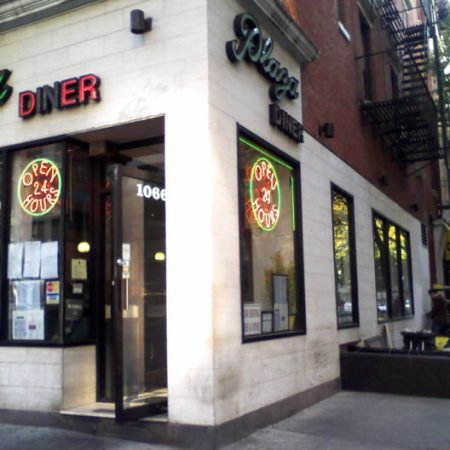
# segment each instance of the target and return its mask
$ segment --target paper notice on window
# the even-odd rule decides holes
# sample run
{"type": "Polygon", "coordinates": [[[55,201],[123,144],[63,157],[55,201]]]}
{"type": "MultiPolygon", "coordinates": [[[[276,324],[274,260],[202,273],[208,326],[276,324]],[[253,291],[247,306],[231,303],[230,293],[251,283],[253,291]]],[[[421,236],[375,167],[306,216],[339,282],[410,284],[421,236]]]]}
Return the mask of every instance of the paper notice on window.
{"type": "Polygon", "coordinates": [[[44,311],[39,309],[36,310],[13,311],[12,316],[12,334],[14,340],[44,340],[44,311]]]}
{"type": "Polygon", "coordinates": [[[24,253],[23,278],[40,278],[41,252],[41,241],[33,241],[31,242],[24,242],[24,253]]]}
{"type": "Polygon", "coordinates": [[[260,304],[248,303],[244,303],[244,334],[245,336],[261,334],[261,308],[260,304]]]}
{"type": "Polygon", "coordinates": [[[52,242],[46,242],[41,244],[41,279],[54,279],[59,277],[58,266],[58,244],[57,240],[52,242]]]}
{"type": "Polygon", "coordinates": [[[71,262],[71,276],[72,280],[87,280],[87,260],[83,259],[72,259],[71,262]]]}
{"type": "Polygon", "coordinates": [[[41,300],[41,287],[42,285],[40,280],[26,280],[22,281],[17,281],[12,284],[12,295],[15,301],[15,305],[16,309],[29,310],[34,310],[40,308],[41,300]]]}
{"type": "Polygon", "coordinates": [[[23,243],[10,243],[8,246],[8,279],[22,279],[23,254],[23,249],[24,247],[23,243]]]}
{"type": "Polygon", "coordinates": [[[273,327],[274,331],[285,331],[289,329],[288,314],[288,304],[276,303],[274,306],[274,322],[273,327]]]}

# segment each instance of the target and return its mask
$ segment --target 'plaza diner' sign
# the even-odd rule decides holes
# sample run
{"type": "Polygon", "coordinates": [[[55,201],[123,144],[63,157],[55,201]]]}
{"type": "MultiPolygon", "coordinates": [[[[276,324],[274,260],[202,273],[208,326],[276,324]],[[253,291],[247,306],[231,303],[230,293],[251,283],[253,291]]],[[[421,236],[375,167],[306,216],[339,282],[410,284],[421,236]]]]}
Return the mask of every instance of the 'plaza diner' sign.
{"type": "Polygon", "coordinates": [[[276,59],[270,56],[273,50],[273,42],[271,37],[264,39],[262,36],[261,30],[255,18],[249,13],[244,13],[236,16],[234,20],[234,29],[237,39],[226,42],[226,52],[227,56],[232,63],[244,60],[255,64],[257,68],[267,79],[273,83],[269,91],[269,95],[272,101],[278,101],[284,98],[295,99],[299,96],[298,90],[299,82],[297,78],[290,76],[288,70],[276,59]]]}
{"type": "Polygon", "coordinates": [[[65,80],[56,82],[51,86],[47,85],[37,88],[35,92],[28,90],[19,93],[19,116],[24,119],[32,117],[36,114],[47,114],[51,113],[53,109],[63,109],[89,103],[90,100],[100,102],[100,78],[93,74],[88,74],[79,77],[75,77],[65,80]]]}

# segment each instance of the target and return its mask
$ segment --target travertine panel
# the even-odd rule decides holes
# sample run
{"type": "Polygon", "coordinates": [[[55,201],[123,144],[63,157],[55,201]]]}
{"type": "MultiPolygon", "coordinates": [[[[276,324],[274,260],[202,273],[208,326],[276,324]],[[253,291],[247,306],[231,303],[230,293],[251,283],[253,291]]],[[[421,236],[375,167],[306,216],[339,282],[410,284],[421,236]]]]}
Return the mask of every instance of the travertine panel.
{"type": "Polygon", "coordinates": [[[62,409],[69,409],[79,406],[93,404],[96,400],[96,353],[95,346],[83,346],[81,347],[73,347],[65,348],[63,352],[62,390],[63,400],[62,409]]]}

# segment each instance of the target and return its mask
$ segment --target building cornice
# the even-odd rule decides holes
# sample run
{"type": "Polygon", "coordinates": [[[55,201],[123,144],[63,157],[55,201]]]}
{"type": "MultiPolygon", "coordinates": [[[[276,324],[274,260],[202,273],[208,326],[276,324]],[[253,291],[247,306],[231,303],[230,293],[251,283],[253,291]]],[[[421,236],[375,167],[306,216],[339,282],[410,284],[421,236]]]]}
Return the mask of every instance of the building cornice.
{"type": "Polygon", "coordinates": [[[300,27],[283,7],[277,2],[273,0],[238,0],[244,8],[255,15],[260,21],[262,25],[266,27],[272,36],[300,63],[309,63],[318,57],[319,51],[317,47],[305,32],[300,27]]]}
{"type": "Polygon", "coordinates": [[[377,17],[376,11],[375,11],[374,7],[373,0],[357,0],[358,7],[365,18],[368,24],[372,27],[377,17]]]}
{"type": "Polygon", "coordinates": [[[0,4],[0,32],[7,31],[29,23],[63,13],[67,11],[100,0],[9,0],[0,4]]]}

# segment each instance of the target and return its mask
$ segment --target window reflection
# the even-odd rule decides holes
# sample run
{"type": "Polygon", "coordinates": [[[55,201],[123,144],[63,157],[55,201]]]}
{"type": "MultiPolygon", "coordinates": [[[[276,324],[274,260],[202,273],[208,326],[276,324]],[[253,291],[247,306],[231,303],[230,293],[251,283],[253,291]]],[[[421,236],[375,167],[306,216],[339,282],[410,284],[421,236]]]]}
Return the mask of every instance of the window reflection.
{"type": "Polygon", "coordinates": [[[411,284],[412,286],[410,263],[409,234],[387,220],[378,216],[374,216],[374,253],[376,284],[377,312],[379,322],[385,321],[391,318],[400,318],[414,314],[411,284]],[[387,241],[383,238],[386,234],[388,237],[387,241]]]}
{"type": "Polygon", "coordinates": [[[333,230],[334,252],[336,287],[337,315],[338,321],[338,325],[357,323],[356,294],[354,282],[356,282],[354,261],[352,259],[353,232],[351,223],[352,205],[351,199],[347,196],[333,189],[332,198],[333,230]]]}

